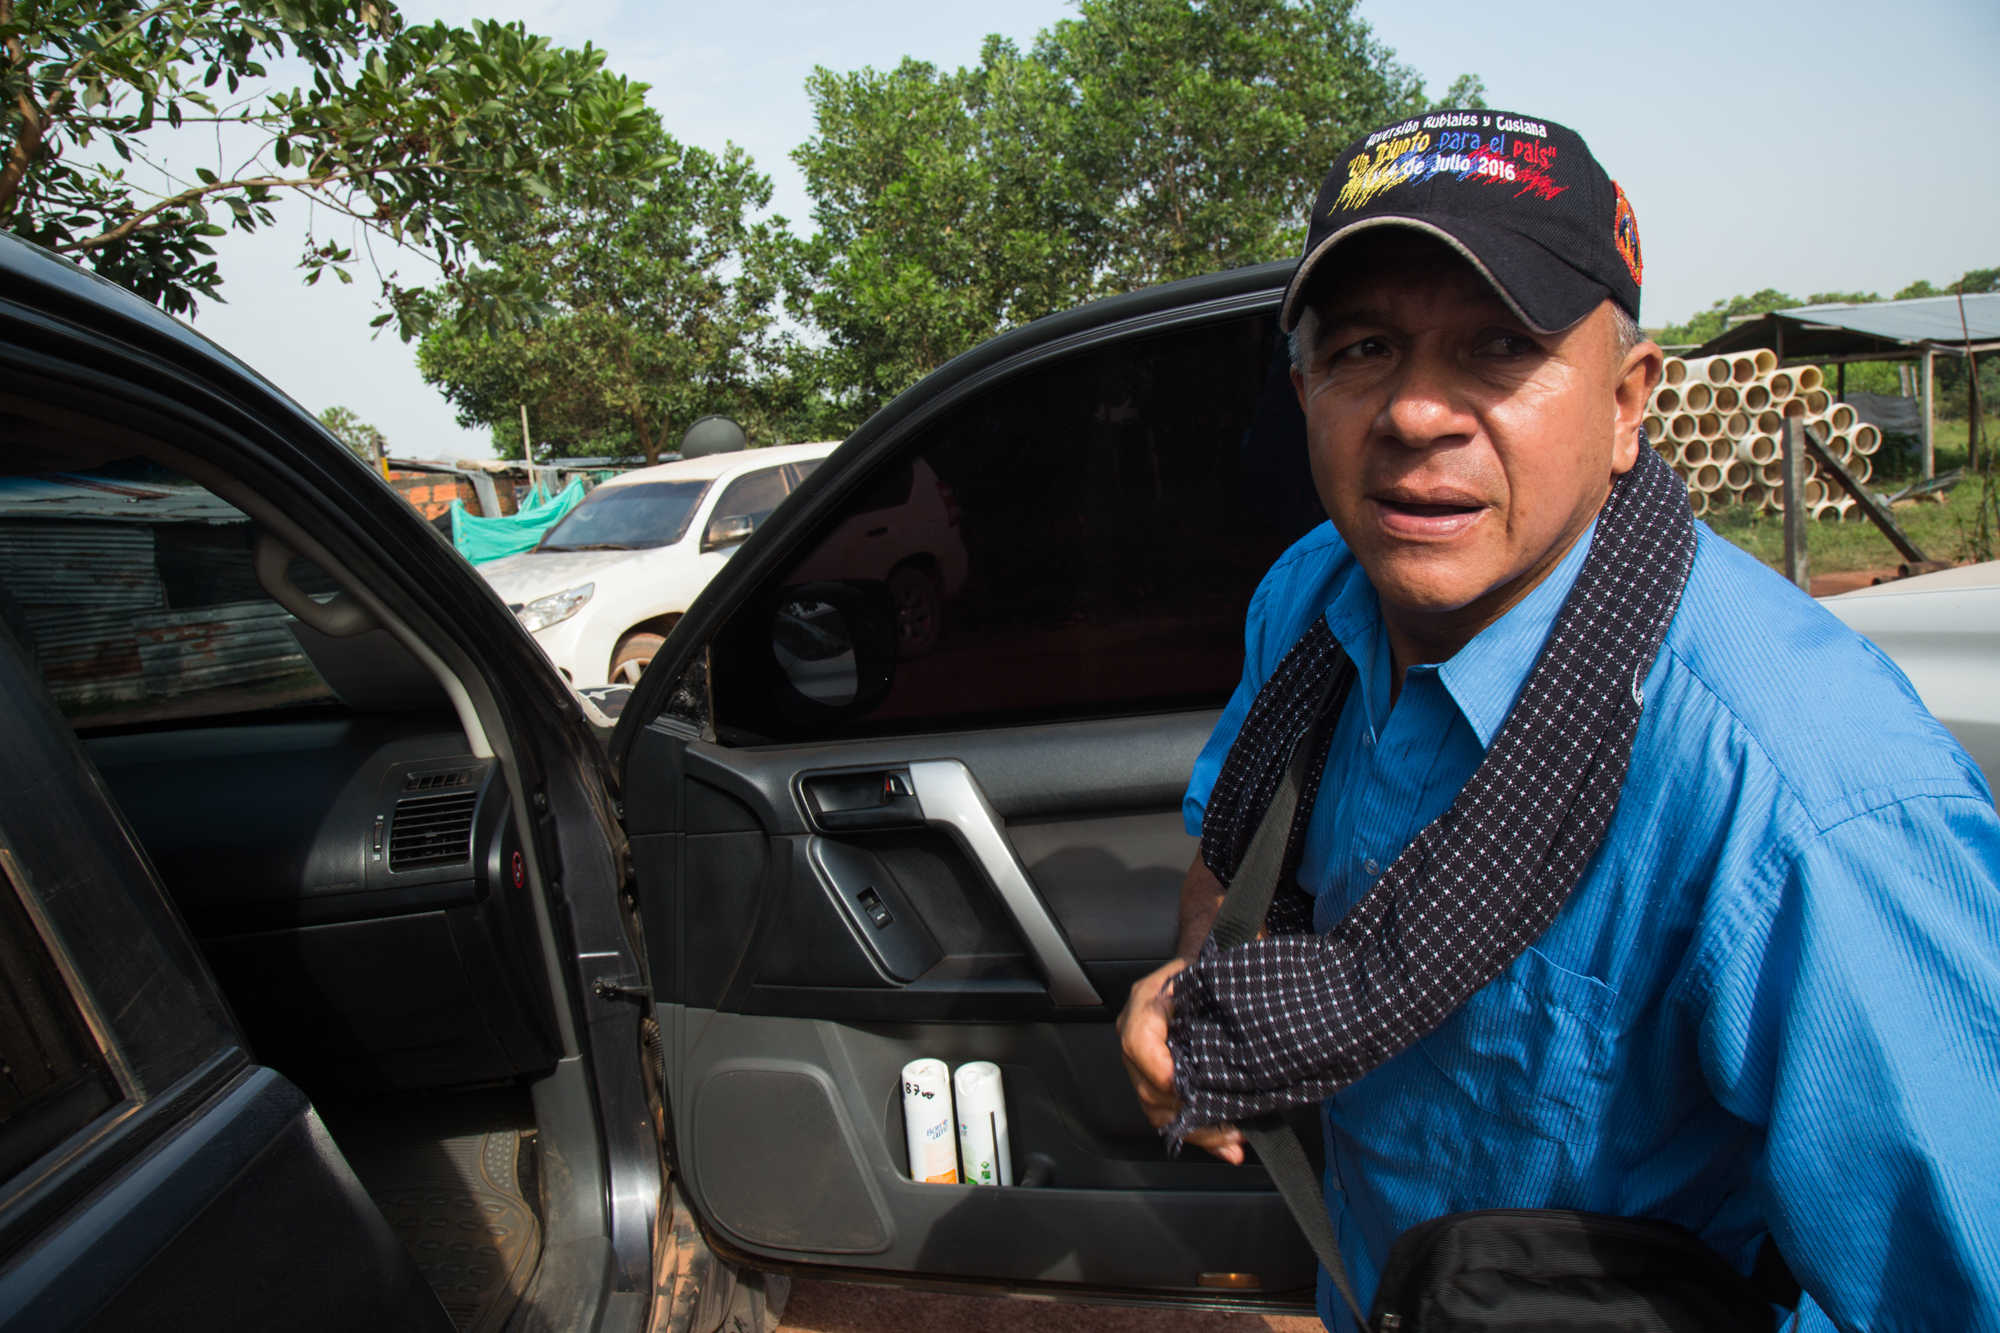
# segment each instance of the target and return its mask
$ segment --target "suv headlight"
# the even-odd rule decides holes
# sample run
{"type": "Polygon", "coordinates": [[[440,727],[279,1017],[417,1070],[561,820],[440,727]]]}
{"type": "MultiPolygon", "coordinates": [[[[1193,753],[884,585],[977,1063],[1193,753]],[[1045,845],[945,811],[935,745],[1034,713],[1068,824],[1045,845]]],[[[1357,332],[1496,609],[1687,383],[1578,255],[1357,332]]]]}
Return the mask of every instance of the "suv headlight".
{"type": "Polygon", "coordinates": [[[517,618],[524,628],[532,633],[559,623],[573,616],[594,594],[594,582],[529,601],[516,612],[517,618]]]}

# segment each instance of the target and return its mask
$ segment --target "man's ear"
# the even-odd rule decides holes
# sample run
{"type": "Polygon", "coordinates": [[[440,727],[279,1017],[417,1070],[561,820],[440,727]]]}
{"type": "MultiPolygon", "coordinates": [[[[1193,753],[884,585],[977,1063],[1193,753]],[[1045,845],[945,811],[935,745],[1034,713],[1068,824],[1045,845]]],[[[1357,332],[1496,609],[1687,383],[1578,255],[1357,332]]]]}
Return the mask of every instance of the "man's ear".
{"type": "Polygon", "coordinates": [[[1632,347],[1622,358],[1614,388],[1615,418],[1612,470],[1614,475],[1622,475],[1636,464],[1639,447],[1638,437],[1648,403],[1663,374],[1664,353],[1656,343],[1646,340],[1632,347]]]}

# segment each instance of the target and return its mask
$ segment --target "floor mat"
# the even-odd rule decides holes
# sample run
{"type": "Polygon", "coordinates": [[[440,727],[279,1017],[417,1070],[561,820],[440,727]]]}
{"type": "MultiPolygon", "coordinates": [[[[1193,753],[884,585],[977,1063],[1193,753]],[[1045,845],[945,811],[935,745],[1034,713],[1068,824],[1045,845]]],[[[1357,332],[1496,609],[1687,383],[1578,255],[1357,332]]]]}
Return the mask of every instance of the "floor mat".
{"type": "Polygon", "coordinates": [[[521,1107],[503,1099],[438,1098],[391,1108],[373,1108],[332,1118],[329,1127],[368,1192],[439,1297],[460,1333],[496,1333],[512,1314],[535,1271],[541,1247],[540,1219],[529,1201],[534,1192],[534,1136],[521,1107]]]}

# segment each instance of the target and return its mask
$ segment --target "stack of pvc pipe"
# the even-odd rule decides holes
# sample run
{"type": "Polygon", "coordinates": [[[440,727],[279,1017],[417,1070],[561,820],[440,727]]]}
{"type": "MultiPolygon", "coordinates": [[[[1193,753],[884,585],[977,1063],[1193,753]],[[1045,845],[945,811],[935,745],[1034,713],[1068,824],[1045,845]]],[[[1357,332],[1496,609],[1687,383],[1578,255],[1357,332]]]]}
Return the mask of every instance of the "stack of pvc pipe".
{"type": "MultiPolygon", "coordinates": [[[[1815,365],[1781,369],[1773,352],[1762,349],[1753,352],[1696,359],[1666,358],[1663,379],[1649,402],[1645,424],[1649,440],[1687,483],[1696,516],[1736,503],[1779,512],[1783,507],[1782,437],[1785,417],[1799,415],[1857,481],[1868,481],[1881,434],[1875,426],[1858,422],[1852,407],[1832,400],[1815,365]]],[[[1854,503],[1834,477],[1822,476],[1815,460],[1807,455],[1804,497],[1810,516],[1818,519],[1846,517],[1854,503]]]]}

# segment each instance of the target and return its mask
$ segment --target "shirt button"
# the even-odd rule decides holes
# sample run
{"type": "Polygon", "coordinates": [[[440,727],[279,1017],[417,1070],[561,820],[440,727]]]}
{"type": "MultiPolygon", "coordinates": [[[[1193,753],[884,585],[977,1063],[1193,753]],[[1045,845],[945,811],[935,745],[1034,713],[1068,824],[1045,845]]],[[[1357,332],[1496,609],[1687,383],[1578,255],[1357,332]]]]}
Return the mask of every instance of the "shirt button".
{"type": "Polygon", "coordinates": [[[1381,872],[1381,868],[1377,861],[1371,858],[1364,862],[1364,870],[1367,875],[1372,877],[1377,875],[1381,872]]]}

